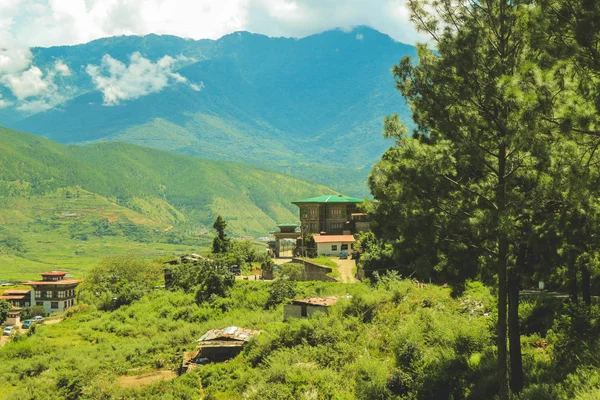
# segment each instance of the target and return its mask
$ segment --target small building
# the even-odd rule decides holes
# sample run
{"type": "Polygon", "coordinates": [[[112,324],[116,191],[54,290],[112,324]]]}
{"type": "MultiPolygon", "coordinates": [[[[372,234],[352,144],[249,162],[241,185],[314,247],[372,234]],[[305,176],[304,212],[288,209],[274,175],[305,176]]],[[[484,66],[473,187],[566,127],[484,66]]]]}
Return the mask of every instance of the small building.
{"type": "Polygon", "coordinates": [[[29,308],[31,304],[31,289],[24,290],[10,289],[4,291],[0,296],[0,300],[4,300],[9,302],[13,307],[29,308]]]}
{"type": "Polygon", "coordinates": [[[8,326],[19,326],[20,324],[20,317],[21,311],[22,309],[18,307],[12,307],[9,312],[8,315],[7,319],[3,324],[3,325],[8,326]]]}
{"type": "Polygon", "coordinates": [[[66,279],[67,272],[59,271],[50,271],[41,274],[43,280],[35,281],[25,281],[21,283],[31,286],[32,288],[29,292],[30,306],[36,305],[44,307],[47,313],[57,312],[61,312],[71,307],[75,304],[76,288],[82,280],[66,279]]]}
{"type": "Polygon", "coordinates": [[[284,304],[284,316],[283,320],[286,321],[290,318],[307,318],[319,312],[327,312],[329,307],[330,307],[337,302],[339,298],[336,296],[329,297],[300,299],[293,300],[291,304],[284,304]]]}
{"type": "Polygon", "coordinates": [[[313,238],[317,247],[317,255],[328,255],[339,256],[342,251],[350,252],[352,244],[356,240],[352,234],[344,234],[342,235],[314,235],[313,238]]]}
{"type": "Polygon", "coordinates": [[[227,360],[236,356],[241,352],[250,339],[262,332],[261,331],[231,326],[223,329],[216,329],[208,331],[197,340],[199,349],[196,357],[205,358],[213,362],[218,362],[227,360]]]}
{"type": "Polygon", "coordinates": [[[284,240],[291,241],[295,244],[300,237],[299,226],[296,222],[296,224],[277,224],[278,231],[270,232],[270,234],[274,236],[275,240],[275,245],[272,250],[276,258],[281,258],[281,241],[284,240]]]}

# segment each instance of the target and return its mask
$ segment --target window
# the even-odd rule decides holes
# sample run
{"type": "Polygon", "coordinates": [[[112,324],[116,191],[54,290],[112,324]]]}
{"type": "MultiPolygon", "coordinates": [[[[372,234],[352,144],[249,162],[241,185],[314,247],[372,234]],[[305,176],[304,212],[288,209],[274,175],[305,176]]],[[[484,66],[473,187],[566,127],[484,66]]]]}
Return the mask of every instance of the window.
{"type": "Polygon", "coordinates": [[[64,306],[62,307],[66,309],[68,307],[67,302],[68,301],[64,301],[64,306]]]}
{"type": "Polygon", "coordinates": [[[27,307],[27,309],[30,305],[30,303],[29,302],[25,302],[25,307],[27,307]]]}
{"type": "Polygon", "coordinates": [[[342,223],[331,223],[330,226],[332,230],[337,229],[342,229],[343,225],[342,223]]]}
{"type": "Polygon", "coordinates": [[[66,297],[65,295],[65,291],[58,291],[57,294],[58,292],[58,296],[56,297],[60,298],[64,298],[66,297]]]}
{"type": "Polygon", "coordinates": [[[330,215],[333,216],[340,216],[342,215],[342,211],[341,208],[331,208],[330,211],[330,215]]]}
{"type": "Polygon", "coordinates": [[[341,250],[348,250],[348,244],[342,244],[341,246],[341,250]]]}
{"type": "Polygon", "coordinates": [[[51,309],[58,309],[58,302],[51,302],[51,309]]]}
{"type": "Polygon", "coordinates": [[[35,293],[35,297],[37,298],[41,298],[42,296],[42,291],[38,290],[36,290],[35,293]]]}
{"type": "Polygon", "coordinates": [[[332,251],[337,251],[337,245],[332,245],[331,248],[332,251]]]}
{"type": "Polygon", "coordinates": [[[45,291],[46,295],[45,297],[48,298],[52,298],[52,291],[46,291],[46,293],[45,291]]]}

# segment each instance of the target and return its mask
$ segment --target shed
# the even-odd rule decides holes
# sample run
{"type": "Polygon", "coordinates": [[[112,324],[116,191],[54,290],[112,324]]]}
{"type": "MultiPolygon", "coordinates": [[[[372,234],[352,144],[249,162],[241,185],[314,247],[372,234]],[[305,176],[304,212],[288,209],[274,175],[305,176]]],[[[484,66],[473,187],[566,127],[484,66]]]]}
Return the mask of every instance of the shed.
{"type": "Polygon", "coordinates": [[[327,312],[328,308],[335,304],[340,298],[336,296],[329,297],[324,297],[300,299],[293,300],[291,304],[284,305],[284,321],[286,321],[290,318],[307,318],[318,312],[327,312]]]}
{"type": "Polygon", "coordinates": [[[262,331],[231,326],[226,328],[210,330],[196,340],[199,348],[198,357],[206,358],[213,362],[224,361],[234,357],[241,352],[250,339],[262,332],[262,331]]]}

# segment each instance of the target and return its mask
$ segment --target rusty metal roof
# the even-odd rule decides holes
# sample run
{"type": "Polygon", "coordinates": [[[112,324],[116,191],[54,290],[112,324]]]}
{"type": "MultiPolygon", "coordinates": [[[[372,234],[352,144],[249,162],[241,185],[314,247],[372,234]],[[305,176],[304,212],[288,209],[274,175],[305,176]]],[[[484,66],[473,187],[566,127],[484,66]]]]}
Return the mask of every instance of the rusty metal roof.
{"type": "Polygon", "coordinates": [[[21,290],[23,289],[8,289],[3,292],[2,295],[18,295],[30,293],[31,289],[21,290]]]}
{"type": "Polygon", "coordinates": [[[321,306],[327,307],[331,306],[337,302],[339,298],[338,296],[332,296],[328,297],[319,297],[315,298],[297,299],[293,300],[292,304],[300,305],[304,305],[321,306]]]}
{"type": "Polygon", "coordinates": [[[226,328],[210,330],[208,331],[198,339],[196,341],[201,345],[206,344],[210,344],[215,341],[232,341],[247,342],[249,339],[263,331],[237,327],[235,326],[231,326],[226,328]]]}
{"type": "Polygon", "coordinates": [[[27,285],[35,286],[40,285],[58,285],[62,286],[67,285],[78,284],[82,282],[82,280],[66,279],[61,279],[63,280],[51,281],[23,281],[20,283],[27,285]]]}

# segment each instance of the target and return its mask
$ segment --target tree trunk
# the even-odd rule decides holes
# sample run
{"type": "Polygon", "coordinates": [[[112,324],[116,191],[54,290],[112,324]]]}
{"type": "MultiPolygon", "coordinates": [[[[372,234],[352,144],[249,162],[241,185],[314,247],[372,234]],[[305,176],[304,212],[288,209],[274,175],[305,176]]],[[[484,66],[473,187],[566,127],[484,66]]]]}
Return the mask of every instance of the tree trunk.
{"type": "Polygon", "coordinates": [[[508,286],[508,327],[510,360],[510,388],[513,393],[519,393],[523,387],[523,370],[521,349],[519,320],[518,316],[520,279],[519,274],[524,268],[526,257],[526,246],[519,246],[519,251],[516,264],[514,267],[508,269],[508,274],[507,278],[508,286]]]}
{"type": "Polygon", "coordinates": [[[496,191],[497,209],[497,217],[496,226],[498,237],[498,269],[497,273],[498,277],[498,307],[497,340],[498,362],[497,370],[500,400],[509,400],[509,392],[507,362],[507,276],[508,242],[508,238],[502,227],[502,220],[506,211],[506,183],[505,179],[506,165],[506,145],[501,143],[498,150],[498,186],[496,191]]]}
{"type": "Polygon", "coordinates": [[[591,279],[590,272],[587,266],[583,265],[581,269],[581,276],[582,294],[583,300],[586,305],[591,305],[591,279]]]}
{"type": "Polygon", "coordinates": [[[574,260],[569,263],[568,267],[569,283],[569,293],[571,301],[575,304],[579,303],[578,302],[578,293],[577,274],[577,270],[574,260]]]}

